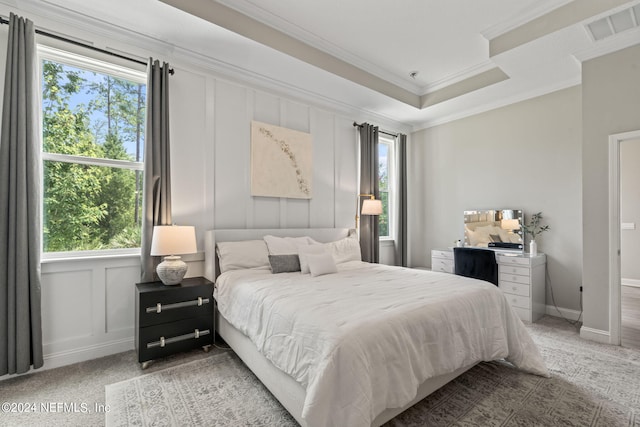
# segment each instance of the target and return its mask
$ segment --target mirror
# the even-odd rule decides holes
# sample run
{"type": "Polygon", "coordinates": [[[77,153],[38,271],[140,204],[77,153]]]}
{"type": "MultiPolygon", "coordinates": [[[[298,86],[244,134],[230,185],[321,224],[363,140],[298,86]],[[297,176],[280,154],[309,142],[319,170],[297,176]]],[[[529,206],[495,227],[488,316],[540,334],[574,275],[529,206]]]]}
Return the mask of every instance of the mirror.
{"type": "Polygon", "coordinates": [[[501,250],[524,251],[524,241],[521,226],[523,219],[522,210],[505,210],[484,210],[464,211],[464,246],[497,249],[501,250]]]}

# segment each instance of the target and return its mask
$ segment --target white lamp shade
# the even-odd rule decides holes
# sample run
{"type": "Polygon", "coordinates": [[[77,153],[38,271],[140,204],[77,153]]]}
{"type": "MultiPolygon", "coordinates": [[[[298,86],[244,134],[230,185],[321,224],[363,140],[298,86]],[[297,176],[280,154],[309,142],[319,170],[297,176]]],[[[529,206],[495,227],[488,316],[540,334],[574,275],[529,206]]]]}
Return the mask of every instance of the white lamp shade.
{"type": "Polygon", "coordinates": [[[383,211],[382,201],[377,199],[365,199],[363,202],[361,212],[362,215],[382,215],[383,211]]]}
{"type": "Polygon", "coordinates": [[[176,255],[197,253],[197,248],[195,230],[194,226],[182,226],[169,225],[165,226],[154,226],[150,255],[155,256],[176,255]]]}

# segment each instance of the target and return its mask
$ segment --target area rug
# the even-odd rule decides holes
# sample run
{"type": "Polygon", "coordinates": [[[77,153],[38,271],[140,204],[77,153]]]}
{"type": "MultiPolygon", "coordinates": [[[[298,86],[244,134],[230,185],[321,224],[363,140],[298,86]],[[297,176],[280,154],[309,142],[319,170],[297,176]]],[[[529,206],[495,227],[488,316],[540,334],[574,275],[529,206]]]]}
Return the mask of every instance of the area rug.
{"type": "Polygon", "coordinates": [[[109,410],[106,414],[106,425],[110,427],[123,426],[297,426],[296,422],[241,361],[235,354],[228,352],[106,386],[106,403],[109,410]]]}
{"type": "MultiPolygon", "coordinates": [[[[523,373],[505,362],[481,363],[389,422],[388,426],[640,426],[640,351],[599,344],[580,339],[573,330],[546,325],[533,324],[527,326],[553,375],[549,379],[523,373]]],[[[214,426],[296,426],[296,422],[234,354],[229,352],[111,385],[106,387],[106,402],[110,409],[107,415],[107,426],[214,426]]]]}

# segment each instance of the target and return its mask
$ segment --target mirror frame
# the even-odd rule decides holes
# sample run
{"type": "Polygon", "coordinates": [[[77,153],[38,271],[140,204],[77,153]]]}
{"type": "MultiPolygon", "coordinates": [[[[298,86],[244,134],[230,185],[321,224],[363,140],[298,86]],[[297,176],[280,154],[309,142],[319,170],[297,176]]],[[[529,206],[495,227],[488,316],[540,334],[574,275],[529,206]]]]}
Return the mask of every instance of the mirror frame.
{"type": "Polygon", "coordinates": [[[463,229],[464,241],[463,245],[466,247],[477,247],[503,251],[518,252],[524,253],[524,240],[521,224],[522,226],[524,220],[523,211],[518,209],[487,209],[485,210],[465,210],[463,214],[463,229]],[[489,240],[486,246],[472,246],[470,237],[468,232],[469,229],[468,224],[480,224],[480,226],[495,226],[509,234],[518,235],[509,242],[490,242],[491,237],[487,236],[489,240]],[[507,243],[509,247],[503,247],[499,245],[507,243]],[[513,240],[520,239],[516,244],[513,240]],[[511,223],[514,219],[518,223],[511,223]],[[520,245],[520,248],[511,245],[520,245]]]}

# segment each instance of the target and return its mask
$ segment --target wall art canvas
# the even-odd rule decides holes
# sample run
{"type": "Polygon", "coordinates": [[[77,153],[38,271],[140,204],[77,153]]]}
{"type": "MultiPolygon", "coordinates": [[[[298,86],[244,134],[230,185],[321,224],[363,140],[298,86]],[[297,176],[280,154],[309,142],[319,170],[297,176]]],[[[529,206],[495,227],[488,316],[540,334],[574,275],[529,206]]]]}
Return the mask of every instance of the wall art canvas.
{"type": "Polygon", "coordinates": [[[256,196],[309,199],[312,195],[312,138],[310,134],[259,122],[251,121],[251,195],[256,196]]]}

